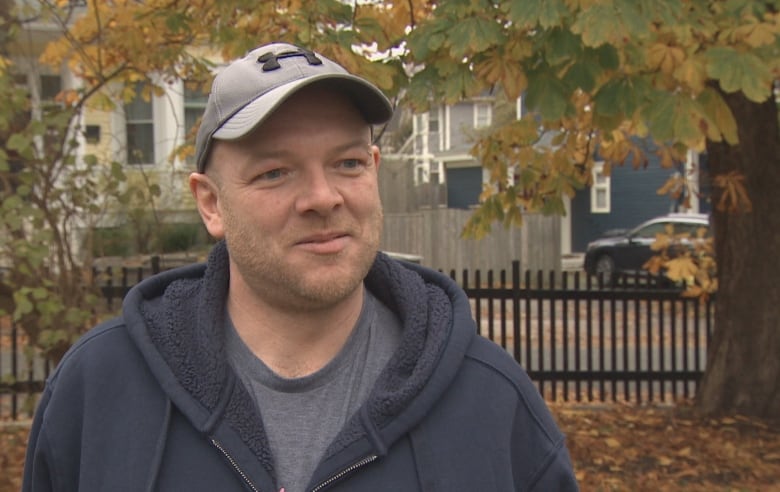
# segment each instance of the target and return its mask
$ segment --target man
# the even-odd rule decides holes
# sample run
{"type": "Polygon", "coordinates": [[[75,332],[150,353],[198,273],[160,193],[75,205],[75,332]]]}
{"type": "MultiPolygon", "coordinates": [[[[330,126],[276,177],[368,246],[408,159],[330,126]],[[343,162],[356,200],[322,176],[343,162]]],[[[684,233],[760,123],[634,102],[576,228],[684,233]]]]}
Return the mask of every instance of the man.
{"type": "Polygon", "coordinates": [[[389,120],[392,106],[377,88],[320,55],[285,43],[260,47],[223,69],[216,77],[196,142],[197,171],[190,176],[190,187],[208,232],[219,240],[206,264],[165,272],[142,282],[126,296],[121,317],[94,329],[71,349],[49,380],[34,421],[26,463],[24,490],[31,490],[335,491],[444,491],[577,490],[564,440],[535,388],[520,367],[496,344],[477,336],[467,296],[446,276],[418,266],[401,264],[378,252],[382,217],[377,185],[380,152],[372,143],[371,125],[389,120]]]}

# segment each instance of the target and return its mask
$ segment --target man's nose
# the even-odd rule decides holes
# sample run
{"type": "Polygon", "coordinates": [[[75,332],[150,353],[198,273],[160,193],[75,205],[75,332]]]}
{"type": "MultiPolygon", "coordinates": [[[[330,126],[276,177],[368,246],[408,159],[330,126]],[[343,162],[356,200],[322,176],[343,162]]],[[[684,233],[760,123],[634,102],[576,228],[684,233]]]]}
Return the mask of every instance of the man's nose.
{"type": "Polygon", "coordinates": [[[321,215],[326,215],[345,201],[336,184],[336,176],[330,174],[324,169],[318,169],[307,172],[302,188],[299,192],[299,194],[296,204],[299,214],[313,211],[321,215]]]}

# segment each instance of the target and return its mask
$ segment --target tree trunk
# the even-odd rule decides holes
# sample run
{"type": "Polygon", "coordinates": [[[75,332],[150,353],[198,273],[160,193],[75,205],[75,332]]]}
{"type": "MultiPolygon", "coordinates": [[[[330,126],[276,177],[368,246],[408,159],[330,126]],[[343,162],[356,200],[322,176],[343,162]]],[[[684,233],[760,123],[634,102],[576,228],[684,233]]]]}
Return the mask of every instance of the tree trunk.
{"type": "MultiPolygon", "coordinates": [[[[737,413],[771,419],[780,417],[780,257],[780,135],[778,125],[778,108],[773,98],[762,104],[753,103],[739,93],[723,95],[738,122],[740,143],[735,147],[722,143],[708,143],[708,161],[712,178],[735,171],[743,174],[753,211],[737,213],[713,210],[712,221],[714,230],[719,286],[716,300],[715,332],[708,350],[707,368],[697,395],[698,407],[708,414],[737,413]]],[[[713,208],[724,192],[713,187],[713,208]]]]}

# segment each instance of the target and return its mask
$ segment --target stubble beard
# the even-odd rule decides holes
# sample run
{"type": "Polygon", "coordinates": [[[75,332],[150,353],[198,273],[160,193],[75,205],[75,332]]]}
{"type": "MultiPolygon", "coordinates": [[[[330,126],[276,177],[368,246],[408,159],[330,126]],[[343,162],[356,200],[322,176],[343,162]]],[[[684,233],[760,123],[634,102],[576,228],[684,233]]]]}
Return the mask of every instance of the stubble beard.
{"type": "Polygon", "coordinates": [[[353,237],[357,248],[325,258],[315,260],[315,264],[328,267],[328,275],[320,276],[304,270],[306,266],[288,264],[274,242],[261,240],[262,232],[250,231],[245,223],[242,227],[229,212],[225,218],[227,227],[233,233],[226,237],[230,258],[249,289],[266,303],[280,309],[303,311],[314,311],[327,309],[346,299],[359,288],[372,265],[378,250],[381,236],[383,215],[380,206],[376,212],[365,220],[362,228],[356,228],[363,233],[353,237]]]}

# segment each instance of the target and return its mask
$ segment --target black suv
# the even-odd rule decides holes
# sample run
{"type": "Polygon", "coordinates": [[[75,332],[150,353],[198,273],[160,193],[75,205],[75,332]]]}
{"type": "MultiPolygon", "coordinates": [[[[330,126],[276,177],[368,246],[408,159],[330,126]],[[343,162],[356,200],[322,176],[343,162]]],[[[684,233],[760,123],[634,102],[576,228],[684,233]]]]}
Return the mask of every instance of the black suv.
{"type": "Polygon", "coordinates": [[[641,272],[644,264],[657,253],[651,249],[651,245],[655,242],[657,233],[666,233],[666,226],[672,224],[674,234],[689,233],[692,238],[697,237],[697,231],[701,228],[709,229],[709,220],[707,215],[701,214],[669,214],[645,221],[633,229],[627,230],[623,229],[610,231],[603,237],[588,244],[584,260],[584,269],[588,274],[599,276],[611,285],[617,274],[641,272]]]}

